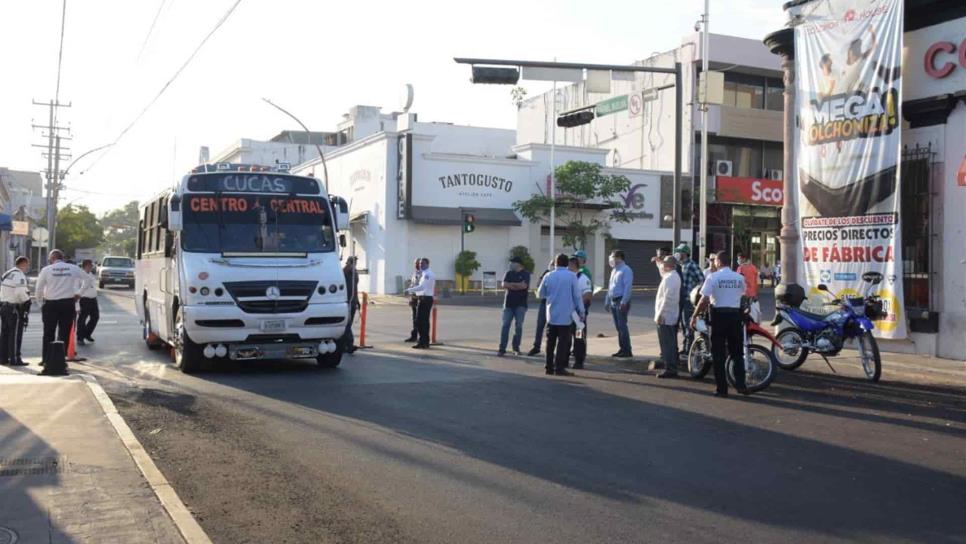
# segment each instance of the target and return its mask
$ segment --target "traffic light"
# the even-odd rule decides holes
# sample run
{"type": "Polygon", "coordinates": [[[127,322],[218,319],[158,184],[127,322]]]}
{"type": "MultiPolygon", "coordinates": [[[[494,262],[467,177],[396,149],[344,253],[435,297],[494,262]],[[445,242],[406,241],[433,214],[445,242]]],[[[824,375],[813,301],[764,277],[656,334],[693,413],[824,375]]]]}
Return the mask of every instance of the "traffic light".
{"type": "Polygon", "coordinates": [[[498,84],[515,85],[519,80],[520,75],[519,70],[515,68],[495,67],[483,67],[473,66],[471,82],[475,84],[498,84]]]}
{"type": "Polygon", "coordinates": [[[474,231],[476,227],[475,226],[475,217],[471,214],[464,214],[463,219],[463,233],[470,233],[474,231]]]}
{"type": "Polygon", "coordinates": [[[558,127],[569,128],[584,125],[590,123],[596,116],[594,111],[590,110],[584,110],[576,112],[561,115],[558,117],[556,122],[558,127]]]}

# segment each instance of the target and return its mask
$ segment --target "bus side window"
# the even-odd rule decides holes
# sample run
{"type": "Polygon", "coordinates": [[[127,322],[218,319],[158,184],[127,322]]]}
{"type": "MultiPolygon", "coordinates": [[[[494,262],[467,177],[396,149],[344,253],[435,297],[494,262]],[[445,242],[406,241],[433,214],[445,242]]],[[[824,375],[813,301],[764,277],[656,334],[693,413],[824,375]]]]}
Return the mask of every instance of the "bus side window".
{"type": "Polygon", "coordinates": [[[170,231],[164,230],[164,254],[166,258],[172,257],[174,253],[174,236],[170,231]]]}
{"type": "Polygon", "coordinates": [[[138,224],[138,232],[136,254],[138,259],[142,259],[144,248],[144,241],[145,231],[144,227],[145,223],[143,219],[141,219],[138,224]]]}

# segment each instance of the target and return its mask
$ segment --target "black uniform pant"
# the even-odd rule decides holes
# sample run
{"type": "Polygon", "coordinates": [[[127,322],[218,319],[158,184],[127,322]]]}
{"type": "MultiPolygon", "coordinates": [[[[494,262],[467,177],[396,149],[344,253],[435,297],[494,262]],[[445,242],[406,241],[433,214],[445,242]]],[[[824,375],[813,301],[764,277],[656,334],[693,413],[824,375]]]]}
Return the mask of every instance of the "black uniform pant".
{"type": "Polygon", "coordinates": [[[556,325],[548,324],[546,331],[547,335],[546,358],[546,362],[545,367],[548,372],[562,371],[566,368],[569,358],[571,346],[572,332],[571,325],[556,325]]]}
{"type": "Polygon", "coordinates": [[[745,386],[745,370],[743,352],[743,344],[744,338],[743,329],[744,325],[739,308],[726,308],[720,309],[712,308],[711,315],[711,347],[716,387],[719,392],[726,393],[728,389],[728,385],[726,373],[726,362],[729,356],[734,360],[734,375],[736,387],[742,390],[745,386]]]}
{"type": "Polygon", "coordinates": [[[582,333],[582,337],[578,338],[576,334],[577,330],[576,323],[571,326],[571,330],[573,335],[573,353],[575,365],[582,366],[586,358],[588,333],[589,328],[588,325],[590,304],[584,304],[585,313],[584,326],[582,333]]]}
{"type": "Polygon", "coordinates": [[[21,350],[23,326],[23,312],[21,306],[8,303],[0,303],[0,364],[7,364],[21,362],[21,350]]]}
{"type": "Polygon", "coordinates": [[[50,344],[56,340],[63,342],[66,349],[71,328],[74,322],[75,314],[75,307],[74,298],[69,299],[47,300],[42,307],[43,333],[42,361],[46,362],[50,344]]]}
{"type": "Polygon", "coordinates": [[[419,296],[416,309],[416,328],[418,337],[417,344],[424,346],[430,346],[430,321],[431,313],[434,301],[433,297],[429,296],[419,296]]]}
{"type": "Polygon", "coordinates": [[[97,298],[80,298],[80,311],[77,328],[77,335],[78,339],[85,339],[91,336],[99,320],[99,307],[97,298]]]}
{"type": "Polygon", "coordinates": [[[418,297],[414,297],[410,302],[411,311],[412,315],[412,327],[411,331],[410,338],[417,339],[418,335],[417,315],[418,303],[418,297]]]}

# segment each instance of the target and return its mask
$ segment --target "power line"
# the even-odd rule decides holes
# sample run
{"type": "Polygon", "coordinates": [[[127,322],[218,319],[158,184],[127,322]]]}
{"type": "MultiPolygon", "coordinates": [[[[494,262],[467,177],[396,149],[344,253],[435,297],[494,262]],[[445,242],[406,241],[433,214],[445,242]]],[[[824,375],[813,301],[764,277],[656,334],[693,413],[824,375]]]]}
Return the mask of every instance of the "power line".
{"type": "Polygon", "coordinates": [[[84,172],[89,171],[117,146],[116,145],[141,119],[152,106],[157,102],[170,86],[180,75],[200,51],[207,42],[221,26],[225,23],[241,2],[243,0],[236,0],[218,21],[207,35],[203,39],[185,61],[176,71],[169,80],[165,83],[154,97],[140,112],[119,134],[112,142],[113,145],[107,149],[99,156],[94,161],[84,172]]]}
{"type": "Polygon", "coordinates": [[[157,11],[152,21],[136,58],[136,60],[140,60],[141,57],[154,30],[154,29],[164,7],[168,0],[161,0],[157,11]]]}

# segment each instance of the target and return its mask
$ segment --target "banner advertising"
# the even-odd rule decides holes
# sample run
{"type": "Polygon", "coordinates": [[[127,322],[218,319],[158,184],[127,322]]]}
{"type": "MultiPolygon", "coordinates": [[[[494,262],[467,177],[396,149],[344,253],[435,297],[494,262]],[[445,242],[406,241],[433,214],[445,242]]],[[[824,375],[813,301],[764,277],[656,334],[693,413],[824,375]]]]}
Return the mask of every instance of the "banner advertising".
{"type": "Polygon", "coordinates": [[[799,218],[804,254],[805,280],[809,287],[807,305],[816,311],[827,298],[815,288],[821,282],[840,295],[862,295],[868,286],[861,279],[863,272],[878,271],[886,278],[878,287],[889,316],[876,323],[876,336],[902,339],[906,334],[902,287],[899,183],[901,79],[903,0],[827,0],[806,5],[802,11],[802,23],[795,27],[796,86],[799,129],[796,144],[799,218]]]}

